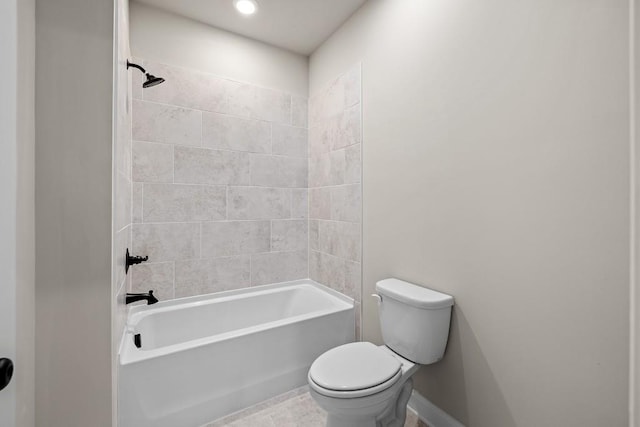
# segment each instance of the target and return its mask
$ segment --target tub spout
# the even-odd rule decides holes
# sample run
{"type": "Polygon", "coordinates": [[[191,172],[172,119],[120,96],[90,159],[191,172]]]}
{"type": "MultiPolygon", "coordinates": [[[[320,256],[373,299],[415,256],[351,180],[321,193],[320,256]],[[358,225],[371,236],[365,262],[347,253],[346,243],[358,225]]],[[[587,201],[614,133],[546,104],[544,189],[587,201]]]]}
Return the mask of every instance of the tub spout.
{"type": "Polygon", "coordinates": [[[126,304],[132,303],[137,301],[146,300],[148,305],[154,304],[158,302],[158,299],[153,295],[153,291],[149,289],[148,293],[126,293],[126,304]]]}

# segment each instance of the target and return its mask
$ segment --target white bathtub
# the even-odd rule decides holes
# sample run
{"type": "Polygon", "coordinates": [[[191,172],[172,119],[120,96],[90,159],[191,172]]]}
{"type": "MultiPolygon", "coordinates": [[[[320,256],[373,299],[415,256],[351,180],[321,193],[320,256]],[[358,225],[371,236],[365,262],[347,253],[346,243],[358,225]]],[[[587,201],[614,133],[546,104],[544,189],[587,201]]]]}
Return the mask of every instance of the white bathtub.
{"type": "Polygon", "coordinates": [[[354,300],[309,280],[302,280],[163,302],[150,306],[138,306],[130,309],[125,333],[120,350],[118,411],[120,427],[197,427],[238,410],[305,384],[307,371],[316,357],[331,348],[354,340],[354,300]],[[136,347],[134,339],[135,334],[140,334],[141,348],[136,347]]]}

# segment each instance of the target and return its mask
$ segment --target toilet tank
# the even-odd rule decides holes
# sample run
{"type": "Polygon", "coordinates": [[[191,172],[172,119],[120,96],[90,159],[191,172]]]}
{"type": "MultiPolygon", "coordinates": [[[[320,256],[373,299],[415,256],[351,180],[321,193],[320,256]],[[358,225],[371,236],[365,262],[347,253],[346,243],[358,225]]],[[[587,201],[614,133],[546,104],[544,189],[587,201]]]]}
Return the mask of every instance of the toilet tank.
{"type": "Polygon", "coordinates": [[[394,351],[409,360],[421,364],[432,364],[442,359],[448,339],[451,315],[451,311],[454,301],[452,296],[393,278],[377,281],[376,290],[380,298],[379,303],[379,311],[380,321],[384,343],[394,351]]]}

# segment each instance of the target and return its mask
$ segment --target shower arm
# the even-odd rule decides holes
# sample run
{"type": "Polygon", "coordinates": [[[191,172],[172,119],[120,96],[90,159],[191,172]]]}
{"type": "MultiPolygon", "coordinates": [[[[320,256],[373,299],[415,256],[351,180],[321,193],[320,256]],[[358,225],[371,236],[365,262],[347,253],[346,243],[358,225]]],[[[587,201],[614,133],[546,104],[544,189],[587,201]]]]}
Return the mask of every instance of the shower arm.
{"type": "Polygon", "coordinates": [[[142,67],[141,66],[134,63],[132,63],[127,60],[127,69],[129,69],[131,67],[135,68],[141,71],[145,74],[147,74],[146,70],[142,67]]]}

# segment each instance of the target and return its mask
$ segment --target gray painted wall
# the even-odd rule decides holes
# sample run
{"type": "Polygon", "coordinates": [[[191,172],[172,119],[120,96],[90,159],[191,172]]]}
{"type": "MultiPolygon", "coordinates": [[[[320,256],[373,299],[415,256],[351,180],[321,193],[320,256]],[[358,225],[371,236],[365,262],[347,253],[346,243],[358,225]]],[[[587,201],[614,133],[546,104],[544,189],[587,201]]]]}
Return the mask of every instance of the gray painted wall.
{"type": "Polygon", "coordinates": [[[632,75],[635,92],[631,95],[634,96],[634,118],[634,138],[635,160],[635,206],[635,234],[634,238],[635,252],[635,277],[632,277],[633,282],[635,301],[632,301],[633,315],[632,333],[633,335],[631,355],[635,357],[631,365],[630,409],[633,415],[630,426],[640,427],[640,311],[640,278],[639,274],[640,262],[640,235],[637,230],[640,225],[639,213],[640,189],[640,133],[637,128],[640,124],[640,30],[640,3],[636,0],[631,0],[630,3],[633,7],[634,15],[631,37],[633,45],[634,62],[632,70],[632,75]]]}
{"type": "Polygon", "coordinates": [[[35,141],[35,0],[18,0],[18,60],[17,69],[18,73],[17,100],[17,172],[16,263],[17,339],[17,358],[15,379],[17,392],[16,422],[18,427],[33,427],[35,423],[35,308],[35,141]]]}
{"type": "MultiPolygon", "coordinates": [[[[0,68],[0,136],[0,148],[0,196],[4,202],[0,206],[0,234],[3,238],[0,242],[0,298],[2,305],[0,315],[0,357],[6,357],[17,363],[17,297],[16,246],[17,234],[15,230],[17,210],[17,142],[18,138],[17,123],[19,119],[17,109],[18,87],[17,62],[19,47],[18,39],[19,15],[17,1],[0,2],[0,55],[11,65],[0,68]]],[[[10,383],[0,396],[0,413],[1,421],[12,426],[16,424],[17,379],[10,383]]]]}
{"type": "Polygon", "coordinates": [[[131,47],[133,55],[149,61],[185,67],[210,73],[222,77],[279,90],[307,98],[308,78],[308,58],[304,56],[197,22],[165,11],[136,2],[131,2],[131,47]]]}
{"type": "Polygon", "coordinates": [[[0,418],[11,426],[30,427],[34,426],[34,325],[35,321],[34,300],[34,112],[35,2],[31,0],[2,2],[0,14],[1,19],[0,49],[6,64],[2,68],[0,77],[2,98],[0,102],[0,127],[2,146],[0,165],[2,187],[0,191],[3,202],[0,212],[2,242],[0,268],[2,275],[0,279],[0,300],[3,306],[0,324],[0,355],[13,359],[15,370],[11,384],[2,392],[0,418]]]}
{"type": "Polygon", "coordinates": [[[113,42],[114,2],[97,0],[37,0],[36,8],[36,214],[36,425],[68,427],[109,426],[111,422],[111,225],[113,42]]]}
{"type": "MultiPolygon", "coordinates": [[[[419,1],[371,0],[314,53],[310,61],[310,93],[352,63],[362,60],[363,98],[363,296],[373,293],[375,281],[391,275],[455,295],[456,303],[447,355],[442,362],[422,369],[416,376],[416,390],[468,426],[624,426],[628,424],[629,308],[629,111],[628,0],[529,0],[520,2],[451,0],[419,1]]],[[[364,298],[364,339],[381,342],[376,303],[364,298]]]]}

